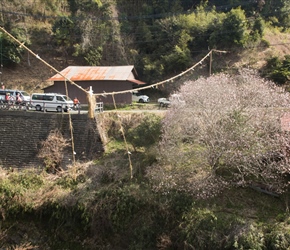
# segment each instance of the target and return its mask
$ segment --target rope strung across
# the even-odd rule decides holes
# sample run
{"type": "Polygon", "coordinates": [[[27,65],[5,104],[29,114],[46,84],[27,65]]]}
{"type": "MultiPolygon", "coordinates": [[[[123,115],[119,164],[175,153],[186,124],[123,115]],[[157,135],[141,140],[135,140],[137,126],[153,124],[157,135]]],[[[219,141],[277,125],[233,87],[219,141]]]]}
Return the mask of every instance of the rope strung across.
{"type": "MultiPolygon", "coordinates": [[[[5,33],[11,38],[17,42],[20,46],[24,48],[50,68],[54,71],[60,75],[67,81],[73,85],[74,85],[86,93],[95,96],[114,95],[128,93],[132,93],[133,91],[132,89],[120,91],[112,92],[93,93],[93,94],[88,92],[88,91],[77,84],[73,81],[68,78],[55,68],[51,65],[49,64],[38,55],[36,54],[24,45],[24,41],[22,43],[8,32],[2,27],[0,25],[0,29],[5,33]]],[[[156,87],[163,84],[167,84],[171,82],[175,79],[184,75],[203,63],[204,60],[208,57],[214,52],[223,53],[227,53],[227,51],[223,51],[214,49],[212,49],[198,62],[191,67],[187,69],[179,74],[165,80],[156,83],[149,86],[141,87],[134,89],[134,91],[138,90],[142,90],[156,87]]]]}
{"type": "MultiPolygon", "coordinates": [[[[210,56],[213,52],[224,53],[229,53],[226,51],[222,51],[214,49],[212,49],[198,62],[191,67],[182,72],[181,73],[170,78],[156,83],[152,84],[149,86],[135,88],[134,91],[139,90],[142,90],[157,87],[157,86],[167,84],[171,82],[177,78],[182,76],[189,72],[201,64],[202,64],[205,59],[210,56]]],[[[109,92],[98,93],[92,94],[95,96],[114,95],[118,94],[131,93],[133,92],[133,90],[123,90],[125,91],[109,92]]]]}
{"type": "MultiPolygon", "coordinates": [[[[108,95],[112,95],[113,100],[115,109],[117,109],[114,96],[118,94],[130,93],[134,92],[133,91],[132,89],[122,91],[106,93],[97,93],[93,94],[91,88],[89,92],[68,78],[51,65],[44,60],[38,55],[36,54],[24,45],[24,42],[20,42],[18,39],[13,36],[2,27],[0,25],[0,29],[11,38],[19,44],[19,46],[25,49],[50,68],[57,73],[63,77],[65,82],[66,95],[68,96],[67,82],[68,82],[75,86],[87,94],[88,102],[90,108],[88,113],[89,117],[93,118],[93,113],[95,101],[94,97],[108,95]]],[[[210,50],[200,61],[181,73],[170,78],[156,83],[151,85],[134,89],[134,91],[146,89],[157,87],[157,86],[173,82],[173,80],[184,75],[192,70],[202,63],[207,57],[212,56],[213,52],[223,53],[227,53],[226,51],[210,50]]],[[[133,168],[131,160],[130,152],[128,146],[125,134],[121,123],[120,123],[122,135],[125,143],[129,162],[131,180],[133,177],[133,168]]],[[[73,135],[73,130],[71,118],[69,114],[69,121],[71,133],[73,163],[75,166],[74,138],[73,135]]]]}

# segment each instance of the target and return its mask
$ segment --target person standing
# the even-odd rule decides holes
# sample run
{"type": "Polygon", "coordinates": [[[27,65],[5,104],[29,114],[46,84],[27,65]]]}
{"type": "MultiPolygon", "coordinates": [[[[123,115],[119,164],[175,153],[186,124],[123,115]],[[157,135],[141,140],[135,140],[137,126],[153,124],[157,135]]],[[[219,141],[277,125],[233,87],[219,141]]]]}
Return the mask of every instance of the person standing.
{"type": "Polygon", "coordinates": [[[74,106],[75,111],[77,108],[79,108],[79,105],[80,103],[77,97],[76,96],[73,100],[74,106]]]}
{"type": "Polygon", "coordinates": [[[7,103],[10,101],[10,93],[6,93],[5,100],[7,103]]]}
{"type": "Polygon", "coordinates": [[[22,102],[22,99],[19,93],[17,93],[16,98],[16,103],[19,104],[22,102]]]}

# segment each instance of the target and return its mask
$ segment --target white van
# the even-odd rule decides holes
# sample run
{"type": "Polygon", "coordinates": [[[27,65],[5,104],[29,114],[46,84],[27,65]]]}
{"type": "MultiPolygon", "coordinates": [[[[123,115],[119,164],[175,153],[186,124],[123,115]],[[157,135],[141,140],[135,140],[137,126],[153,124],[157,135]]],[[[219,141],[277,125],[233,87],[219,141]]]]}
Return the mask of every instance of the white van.
{"type": "Polygon", "coordinates": [[[53,111],[62,112],[62,111],[66,112],[73,107],[73,102],[70,98],[65,95],[54,93],[33,93],[31,96],[31,106],[35,108],[37,112],[43,110],[48,111],[53,111]]]}
{"type": "Polygon", "coordinates": [[[12,93],[12,94],[16,99],[17,94],[19,94],[20,98],[25,102],[30,102],[31,98],[29,94],[25,91],[18,90],[14,90],[12,93]]]}

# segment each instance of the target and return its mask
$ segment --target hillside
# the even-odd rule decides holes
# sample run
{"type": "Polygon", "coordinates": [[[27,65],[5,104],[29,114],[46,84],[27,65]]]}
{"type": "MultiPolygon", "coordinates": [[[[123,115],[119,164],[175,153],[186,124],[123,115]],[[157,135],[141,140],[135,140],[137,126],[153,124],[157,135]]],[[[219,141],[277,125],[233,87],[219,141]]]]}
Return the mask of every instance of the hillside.
{"type": "Polygon", "coordinates": [[[249,65],[249,66],[257,69],[261,69],[265,64],[266,60],[267,59],[271,57],[276,56],[281,58],[285,56],[290,54],[290,45],[289,41],[290,37],[290,33],[282,33],[280,32],[267,29],[264,36],[264,39],[269,42],[270,46],[267,48],[259,48],[251,50],[247,50],[243,52],[237,64],[237,66],[245,66],[249,65]]]}
{"type": "MultiPolygon", "coordinates": [[[[20,64],[13,66],[14,67],[3,68],[2,80],[4,83],[6,88],[12,88],[21,89],[25,90],[30,93],[37,91],[41,91],[42,88],[50,84],[47,80],[56,73],[50,68],[27,51],[23,56],[23,59],[20,64]]],[[[38,55],[50,65],[56,69],[60,71],[66,67],[70,65],[81,65],[79,62],[75,61],[75,57],[68,61],[68,59],[58,55],[55,51],[50,51],[49,53],[44,49],[42,51],[42,47],[36,48],[31,47],[30,49],[36,54],[38,55]]]]}
{"type": "MultiPolygon", "coordinates": [[[[262,68],[267,57],[289,54],[289,34],[278,32],[288,30],[290,25],[288,16],[289,8],[287,1],[282,0],[277,3],[270,1],[236,1],[236,5],[229,1],[180,1],[173,4],[169,1],[141,0],[137,2],[130,2],[122,0],[113,1],[109,0],[88,2],[78,1],[60,1],[46,0],[38,2],[32,1],[22,2],[18,0],[9,1],[4,0],[1,6],[0,24],[38,55],[58,70],[62,69],[69,65],[134,65],[141,80],[150,84],[169,78],[182,72],[197,62],[205,55],[210,47],[229,52],[227,54],[217,55],[213,58],[212,73],[244,67],[262,68]],[[265,46],[270,44],[269,49],[265,46]]],[[[46,80],[54,73],[51,69],[44,65],[13,43],[5,36],[0,36],[1,44],[1,59],[4,64],[2,80],[7,88],[23,88],[29,92],[40,91],[42,87],[48,84],[46,80]],[[14,62],[14,67],[9,66],[14,62]]],[[[202,75],[207,75],[208,71],[204,65],[193,73],[192,77],[196,78],[202,75]]],[[[177,87],[181,84],[178,80],[177,87]]],[[[173,90],[174,86],[167,91],[173,90]]]]}
{"type": "MultiPolygon", "coordinates": [[[[281,57],[290,54],[290,43],[288,42],[290,38],[290,34],[271,31],[272,30],[267,30],[265,34],[265,40],[269,42],[270,46],[268,48],[260,47],[252,49],[247,49],[240,52],[230,52],[226,54],[217,55],[217,58],[213,57],[213,72],[217,72],[223,70],[230,70],[234,68],[247,67],[251,67],[256,69],[260,69],[265,65],[266,59],[275,56],[281,57]]],[[[41,91],[42,88],[50,84],[47,80],[50,77],[54,74],[53,70],[36,58],[27,51],[23,55],[23,59],[20,64],[18,64],[12,67],[4,67],[2,70],[2,80],[7,88],[23,89],[31,93],[37,91],[41,91]]],[[[82,59],[75,57],[69,55],[65,57],[60,53],[58,51],[39,46],[33,46],[29,48],[49,64],[60,71],[66,67],[72,65],[86,65],[82,59]]],[[[196,77],[202,74],[207,76],[208,72],[201,69],[195,72],[196,77]]],[[[196,57],[196,63],[199,59],[199,56],[196,57]]],[[[200,53],[200,57],[204,56],[200,53]]]]}
{"type": "MultiPolygon", "coordinates": [[[[186,75],[164,86],[163,92],[175,90],[187,80],[199,79],[180,89],[181,96],[185,97],[186,108],[179,103],[163,110],[148,112],[148,104],[139,104],[144,108],[137,111],[128,106],[123,109],[100,113],[96,116],[99,132],[106,150],[103,155],[91,161],[82,161],[60,167],[57,163],[65,157],[71,159],[75,152],[67,153],[57,146],[74,142],[53,130],[49,136],[38,148],[44,155],[42,164],[31,169],[0,168],[0,249],[15,250],[62,249],[123,250],[127,249],[170,250],[209,249],[237,250],[246,249],[269,250],[290,250],[289,184],[289,144],[290,134],[280,130],[280,114],[289,106],[288,95],[279,89],[277,95],[272,95],[272,87],[267,91],[262,78],[250,77],[246,73],[233,77],[216,75],[205,79],[210,71],[208,59],[186,75]],[[246,84],[247,88],[234,89],[242,83],[246,84]],[[283,191],[274,188],[277,183],[283,187],[283,191]]],[[[146,0],[132,1],[125,0],[67,1],[42,0],[37,1],[3,0],[2,6],[8,13],[1,12],[8,23],[13,20],[14,28],[19,31],[27,24],[31,28],[26,34],[31,42],[27,46],[36,54],[59,71],[70,65],[107,65],[134,64],[143,81],[154,83],[178,74],[196,63],[208,53],[208,42],[210,37],[214,48],[220,48],[228,53],[213,53],[212,73],[224,72],[235,73],[242,68],[262,69],[267,59],[276,56],[290,55],[290,33],[282,33],[279,24],[280,19],[268,9],[277,1],[234,1],[245,5],[246,16],[239,8],[231,13],[228,9],[233,1],[212,0],[214,4],[223,3],[218,13],[211,9],[207,12],[205,6],[195,7],[207,1],[146,0]],[[259,13],[267,22],[263,37],[257,36],[257,40],[244,36],[238,41],[246,44],[235,44],[231,23],[225,17],[233,18],[241,24],[242,34],[254,34],[253,21],[259,13]],[[268,6],[264,12],[254,8],[257,2],[268,6]],[[17,12],[29,13],[18,18],[17,12]],[[187,13],[179,16],[171,13],[187,13]],[[53,24],[57,27],[53,35],[53,24]]],[[[24,89],[30,93],[40,91],[48,84],[47,79],[56,73],[26,51],[22,54],[21,63],[3,67],[1,76],[6,88],[24,89]]],[[[24,128],[34,131],[24,120],[24,128]]],[[[151,88],[153,94],[165,94],[151,88]]],[[[149,94],[152,103],[157,97],[149,94]]],[[[56,114],[61,119],[68,114],[56,114]]],[[[13,112],[21,120],[21,114],[13,112]]],[[[28,111],[23,114],[27,120],[28,111]]]]}

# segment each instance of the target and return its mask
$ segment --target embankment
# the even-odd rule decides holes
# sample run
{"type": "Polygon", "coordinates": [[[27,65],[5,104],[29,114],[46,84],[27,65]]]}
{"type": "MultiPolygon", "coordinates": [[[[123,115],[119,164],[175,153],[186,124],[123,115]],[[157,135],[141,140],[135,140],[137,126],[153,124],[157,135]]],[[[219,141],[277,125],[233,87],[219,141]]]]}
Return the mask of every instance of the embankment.
{"type": "MultiPolygon", "coordinates": [[[[56,129],[60,131],[64,138],[71,142],[71,134],[69,118],[69,114],[65,113],[45,113],[25,111],[12,111],[0,110],[0,165],[4,167],[12,167],[23,168],[35,166],[40,166],[41,164],[37,156],[41,145],[41,142],[47,138],[50,132],[56,129]]],[[[103,147],[102,143],[95,119],[88,118],[87,114],[70,114],[72,123],[74,148],[76,160],[90,160],[97,156],[103,152],[103,147]]],[[[64,159],[68,164],[72,156],[72,148],[67,148],[64,159]]]]}

